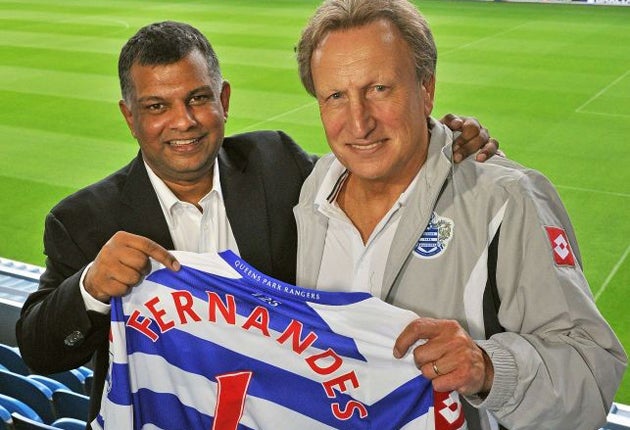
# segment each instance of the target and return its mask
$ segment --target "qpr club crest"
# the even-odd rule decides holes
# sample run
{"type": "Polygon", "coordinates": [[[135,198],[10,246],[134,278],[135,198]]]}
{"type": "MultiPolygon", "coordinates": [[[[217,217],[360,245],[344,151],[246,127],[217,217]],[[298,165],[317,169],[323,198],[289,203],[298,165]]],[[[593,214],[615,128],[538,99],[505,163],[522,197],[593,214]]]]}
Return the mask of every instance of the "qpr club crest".
{"type": "Polygon", "coordinates": [[[435,258],[441,255],[446,249],[453,235],[453,230],[454,224],[452,220],[448,218],[440,216],[433,212],[428,225],[420,237],[413,250],[414,255],[420,258],[427,259],[435,258]]]}

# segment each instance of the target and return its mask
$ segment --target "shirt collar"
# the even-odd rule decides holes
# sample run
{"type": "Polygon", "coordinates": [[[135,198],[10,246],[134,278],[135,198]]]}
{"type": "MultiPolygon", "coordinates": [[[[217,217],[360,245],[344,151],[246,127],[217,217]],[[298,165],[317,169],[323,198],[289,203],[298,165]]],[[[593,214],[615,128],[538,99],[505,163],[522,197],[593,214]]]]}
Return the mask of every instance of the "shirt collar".
{"type": "Polygon", "coordinates": [[[324,206],[327,204],[332,204],[336,200],[337,196],[349,174],[348,170],[335,158],[327,172],[319,188],[314,202],[316,206],[324,206]]]}
{"type": "MultiPolygon", "coordinates": [[[[170,214],[174,206],[182,202],[177,197],[165,183],[162,179],[158,177],[148,164],[144,161],[149,179],[156,193],[165,214],[170,214]]],[[[204,196],[200,201],[201,202],[208,198],[212,193],[216,193],[221,200],[223,199],[220,180],[219,167],[219,163],[215,160],[213,167],[213,175],[212,188],[209,193],[204,196]]]]}
{"type": "MultiPolygon", "coordinates": [[[[328,170],[319,188],[314,202],[316,207],[323,207],[329,204],[334,204],[339,193],[349,175],[349,171],[335,158],[328,170]]],[[[394,206],[396,207],[403,206],[409,198],[419,179],[420,170],[406,189],[400,196],[394,206]]]]}

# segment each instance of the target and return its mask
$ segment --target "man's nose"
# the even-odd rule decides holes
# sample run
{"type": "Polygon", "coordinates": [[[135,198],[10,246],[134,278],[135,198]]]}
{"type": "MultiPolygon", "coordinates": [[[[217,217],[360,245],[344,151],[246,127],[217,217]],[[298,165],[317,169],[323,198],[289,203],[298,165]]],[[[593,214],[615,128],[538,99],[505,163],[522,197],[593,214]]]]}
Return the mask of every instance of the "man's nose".
{"type": "Polygon", "coordinates": [[[364,100],[360,99],[356,99],[350,102],[350,128],[352,133],[355,138],[366,138],[374,128],[375,122],[369,104],[364,100]]]}
{"type": "Polygon", "coordinates": [[[189,129],[197,124],[197,121],[192,107],[184,103],[174,105],[172,112],[171,128],[181,130],[185,130],[189,129]]]}

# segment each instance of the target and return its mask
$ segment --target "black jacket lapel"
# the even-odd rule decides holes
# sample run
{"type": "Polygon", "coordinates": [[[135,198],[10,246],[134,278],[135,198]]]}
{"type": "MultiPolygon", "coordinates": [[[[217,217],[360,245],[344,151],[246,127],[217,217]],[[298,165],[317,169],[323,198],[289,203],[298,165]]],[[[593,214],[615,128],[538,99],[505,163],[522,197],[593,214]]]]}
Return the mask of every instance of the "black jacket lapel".
{"type": "Polygon", "coordinates": [[[228,218],[239,249],[240,256],[259,270],[268,274],[272,274],[272,259],[270,247],[270,235],[269,222],[263,178],[263,174],[255,164],[249,162],[248,154],[243,152],[243,148],[238,145],[228,145],[224,144],[218,155],[222,191],[228,218]]]}
{"type": "Polygon", "coordinates": [[[156,242],[168,250],[172,250],[174,246],[159,201],[150,181],[140,152],[136,159],[132,162],[127,180],[121,192],[121,203],[122,209],[119,216],[121,226],[126,231],[144,236],[156,242]]]}

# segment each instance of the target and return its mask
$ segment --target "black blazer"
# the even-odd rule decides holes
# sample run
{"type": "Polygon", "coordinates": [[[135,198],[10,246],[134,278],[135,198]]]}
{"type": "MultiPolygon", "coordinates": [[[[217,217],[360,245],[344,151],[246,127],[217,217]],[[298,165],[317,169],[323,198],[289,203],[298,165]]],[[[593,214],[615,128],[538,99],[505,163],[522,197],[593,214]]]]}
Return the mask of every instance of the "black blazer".
{"type": "MultiPolygon", "coordinates": [[[[79,287],[79,280],[84,267],[94,260],[101,248],[116,232],[121,230],[148,237],[168,249],[173,249],[173,243],[157,197],[148,177],[141,155],[112,175],[69,196],[56,205],[46,218],[44,237],[46,268],[40,279],[39,289],[28,297],[16,327],[17,339],[23,358],[34,372],[45,374],[75,368],[93,359],[94,374],[89,421],[98,413],[108,365],[109,316],[86,311],[79,287]]],[[[264,273],[294,284],[297,235],[292,209],[297,203],[302,182],[311,171],[315,158],[306,154],[289,136],[281,132],[266,131],[249,133],[225,138],[218,156],[222,186],[227,214],[242,258],[264,273]]]]}

